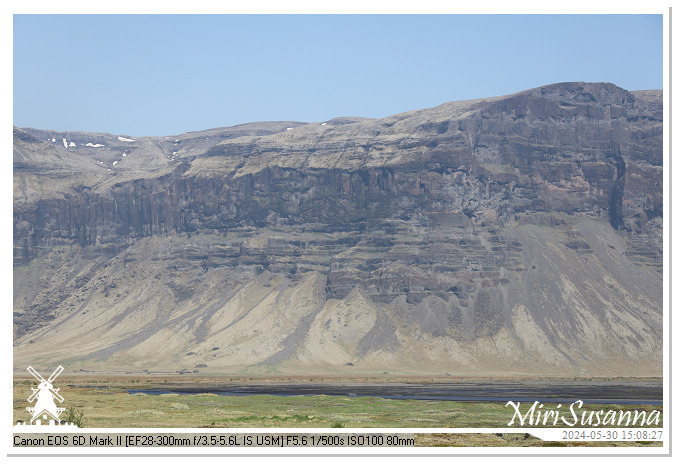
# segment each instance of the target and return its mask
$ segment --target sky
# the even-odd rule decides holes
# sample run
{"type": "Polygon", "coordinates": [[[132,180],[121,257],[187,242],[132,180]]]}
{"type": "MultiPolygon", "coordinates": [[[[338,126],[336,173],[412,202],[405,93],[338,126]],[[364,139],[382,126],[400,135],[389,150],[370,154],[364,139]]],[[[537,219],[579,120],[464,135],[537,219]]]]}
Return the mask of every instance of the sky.
{"type": "Polygon", "coordinates": [[[134,136],[160,136],[266,120],[318,122],[341,116],[384,117],[405,111],[436,106],[449,101],[504,95],[548,84],[569,81],[611,82],[628,90],[655,89],[663,87],[663,24],[661,15],[13,15],[13,122],[15,126],[66,131],[104,132],[134,136]]]}

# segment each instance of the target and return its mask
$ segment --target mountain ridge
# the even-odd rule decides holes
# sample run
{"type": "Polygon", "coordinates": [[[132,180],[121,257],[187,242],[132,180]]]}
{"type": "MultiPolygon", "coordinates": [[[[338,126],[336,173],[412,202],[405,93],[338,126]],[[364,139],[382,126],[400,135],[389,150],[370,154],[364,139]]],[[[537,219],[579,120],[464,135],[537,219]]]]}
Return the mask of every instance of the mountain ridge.
{"type": "Polygon", "coordinates": [[[15,298],[15,362],[47,363],[57,358],[81,368],[221,372],[434,372],[615,375],[633,369],[650,376],[662,371],[662,90],[629,92],[610,83],[559,83],[499,97],[449,103],[379,119],[340,118],[318,123],[255,123],[158,138],[62,133],[15,128],[15,298]]]}

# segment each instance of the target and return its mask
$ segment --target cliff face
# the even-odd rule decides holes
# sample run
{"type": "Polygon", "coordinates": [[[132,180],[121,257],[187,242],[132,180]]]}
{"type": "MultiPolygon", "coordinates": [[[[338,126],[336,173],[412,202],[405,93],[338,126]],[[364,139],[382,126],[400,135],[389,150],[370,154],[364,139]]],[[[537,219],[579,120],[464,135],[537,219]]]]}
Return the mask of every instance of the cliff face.
{"type": "Polygon", "coordinates": [[[649,374],[662,371],[662,94],[656,91],[630,92],[610,84],[567,83],[547,86],[504,97],[451,103],[381,119],[340,118],[322,123],[260,123],[165,138],[142,138],[104,134],[63,134],[15,127],[15,357],[59,357],[53,338],[60,336],[82,365],[188,368],[196,359],[218,371],[253,369],[354,371],[445,372],[620,372],[642,364],[649,374]],[[66,342],[86,327],[77,347],[66,342]]]}

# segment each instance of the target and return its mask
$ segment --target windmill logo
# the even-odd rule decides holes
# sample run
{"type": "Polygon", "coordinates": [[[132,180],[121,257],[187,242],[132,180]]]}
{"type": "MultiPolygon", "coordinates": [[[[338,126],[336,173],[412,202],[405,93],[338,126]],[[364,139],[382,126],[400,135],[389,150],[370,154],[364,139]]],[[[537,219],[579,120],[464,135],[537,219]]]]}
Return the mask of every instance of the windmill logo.
{"type": "Polygon", "coordinates": [[[40,382],[37,388],[31,388],[33,392],[28,399],[29,404],[38,399],[33,407],[26,407],[27,411],[32,414],[31,424],[42,416],[43,419],[50,419],[50,423],[56,422],[58,425],[60,413],[64,412],[65,408],[57,407],[56,400],[60,403],[65,399],[58,393],[59,389],[53,387],[52,381],[65,369],[60,365],[46,381],[36,370],[29,366],[27,370],[40,382]]]}

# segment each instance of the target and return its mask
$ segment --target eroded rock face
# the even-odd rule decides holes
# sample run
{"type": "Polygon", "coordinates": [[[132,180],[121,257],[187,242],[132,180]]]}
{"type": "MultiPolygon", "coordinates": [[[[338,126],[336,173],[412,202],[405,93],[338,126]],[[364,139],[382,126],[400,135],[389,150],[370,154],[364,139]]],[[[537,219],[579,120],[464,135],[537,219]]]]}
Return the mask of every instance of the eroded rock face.
{"type": "Polygon", "coordinates": [[[584,372],[608,365],[612,372],[644,360],[650,373],[661,368],[662,256],[662,94],[654,91],[630,92],[610,84],[567,83],[547,86],[505,97],[451,103],[377,120],[340,118],[321,124],[261,124],[249,131],[227,129],[163,139],[124,137],[127,155],[119,160],[109,150],[106,167],[92,153],[48,143],[46,131],[15,129],[15,330],[18,353],[49,353],[38,341],[78,312],[104,318],[107,306],[121,334],[107,345],[82,351],[82,362],[122,359],[174,330],[186,333],[182,342],[145,366],[182,364],[185,351],[197,352],[211,369],[270,365],[293,370],[313,366],[331,369],[380,369],[384,365],[417,372],[449,366],[465,370],[539,372],[565,365],[584,372]],[[140,284],[167,296],[164,309],[136,308],[150,313],[144,331],[134,336],[124,332],[124,321],[135,316],[125,295],[141,295],[140,284]],[[137,273],[151,261],[158,272],[139,281],[123,275],[116,278],[125,291],[117,302],[104,302],[112,293],[77,281],[100,271],[102,283],[115,274],[114,261],[137,273]],[[287,301],[277,325],[269,326],[248,302],[273,296],[287,301]],[[45,170],[43,153],[58,153],[63,167],[45,170]],[[179,315],[175,326],[155,324],[163,313],[179,315]],[[609,363],[607,354],[624,348],[628,358],[609,363]],[[207,344],[230,347],[216,355],[207,344]],[[63,271],[58,284],[47,269],[63,271]],[[83,273],[67,272],[77,260],[83,273]],[[267,343],[254,343],[267,331],[267,343]]]}

